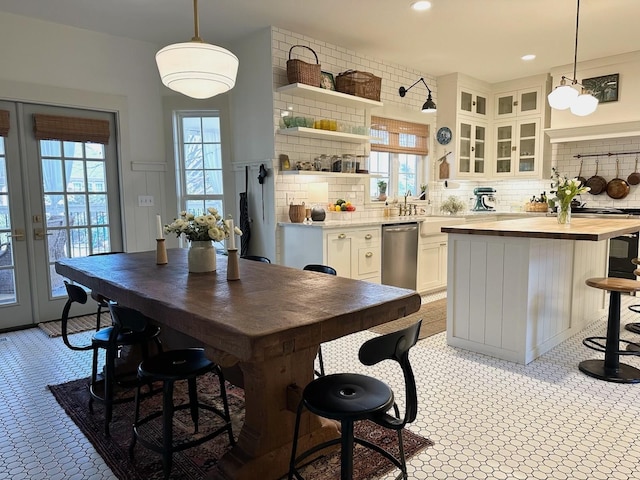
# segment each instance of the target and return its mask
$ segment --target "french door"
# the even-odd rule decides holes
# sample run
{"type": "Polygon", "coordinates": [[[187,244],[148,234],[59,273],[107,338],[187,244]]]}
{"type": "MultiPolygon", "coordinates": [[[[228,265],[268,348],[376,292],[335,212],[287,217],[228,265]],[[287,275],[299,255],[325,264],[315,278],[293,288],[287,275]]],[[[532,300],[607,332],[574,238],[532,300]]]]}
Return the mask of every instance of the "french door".
{"type": "MultiPolygon", "coordinates": [[[[110,113],[0,101],[0,110],[9,111],[10,125],[8,135],[0,138],[0,330],[59,318],[66,298],[63,278],[55,272],[55,263],[58,259],[80,257],[103,252],[122,250],[122,233],[118,186],[117,155],[114,115],[110,113]],[[109,137],[108,144],[52,138],[37,139],[34,130],[34,118],[38,115],[49,115],[68,118],[101,120],[108,123],[109,137]]],[[[85,313],[95,312],[95,304],[89,300],[86,306],[85,313]]]]}

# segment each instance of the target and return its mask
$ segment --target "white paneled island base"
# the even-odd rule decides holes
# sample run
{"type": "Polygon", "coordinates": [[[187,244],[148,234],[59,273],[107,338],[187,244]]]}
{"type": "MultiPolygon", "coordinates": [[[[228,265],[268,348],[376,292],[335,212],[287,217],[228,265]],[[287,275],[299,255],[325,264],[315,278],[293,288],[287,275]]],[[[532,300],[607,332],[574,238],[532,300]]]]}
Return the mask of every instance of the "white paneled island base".
{"type": "MultiPolygon", "coordinates": [[[[441,230],[449,234],[448,242],[447,339],[449,345],[520,363],[527,364],[605,314],[605,292],[586,286],[586,278],[606,276],[609,237],[640,230],[640,222],[636,220],[606,220],[613,225],[605,232],[594,232],[595,219],[573,219],[570,227],[558,226],[555,218],[538,218],[446,227],[441,230]]],[[[602,230],[602,220],[598,219],[597,230],[602,230]]]]}

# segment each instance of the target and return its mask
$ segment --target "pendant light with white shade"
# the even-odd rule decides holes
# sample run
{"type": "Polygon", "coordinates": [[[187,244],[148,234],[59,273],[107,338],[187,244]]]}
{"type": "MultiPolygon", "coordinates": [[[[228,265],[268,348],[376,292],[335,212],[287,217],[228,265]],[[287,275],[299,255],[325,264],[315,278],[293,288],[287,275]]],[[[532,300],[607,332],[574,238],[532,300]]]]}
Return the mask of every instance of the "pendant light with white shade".
{"type": "Polygon", "coordinates": [[[190,97],[200,99],[209,98],[228,91],[234,87],[239,63],[238,58],[231,52],[221,47],[204,42],[199,35],[199,29],[197,0],[193,0],[194,10],[194,36],[191,41],[168,45],[156,53],[156,61],[161,78],[163,84],[169,88],[190,97]]]}
{"type": "Polygon", "coordinates": [[[596,110],[599,100],[595,97],[580,84],[578,82],[576,77],[577,63],[578,34],[579,20],[580,0],[577,0],[576,24],[575,37],[574,61],[573,76],[572,80],[562,75],[560,85],[557,87],[548,95],[548,101],[551,108],[558,110],[563,110],[570,109],[573,114],[579,116],[585,116],[591,114],[596,110]],[[574,87],[574,85],[579,85],[582,89],[580,94],[574,87]],[[566,83],[570,80],[570,85],[566,83]]]}

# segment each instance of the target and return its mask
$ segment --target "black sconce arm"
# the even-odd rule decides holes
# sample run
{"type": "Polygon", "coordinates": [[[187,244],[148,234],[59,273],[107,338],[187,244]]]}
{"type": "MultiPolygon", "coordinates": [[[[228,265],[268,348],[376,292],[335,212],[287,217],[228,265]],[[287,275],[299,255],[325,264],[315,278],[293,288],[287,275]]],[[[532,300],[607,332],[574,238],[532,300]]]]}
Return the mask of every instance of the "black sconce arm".
{"type": "Polygon", "coordinates": [[[422,77],[420,79],[415,82],[410,87],[406,88],[402,86],[399,89],[399,93],[400,97],[404,97],[409,90],[414,86],[420,82],[422,82],[425,86],[430,94],[432,93],[425,81],[422,77]]]}

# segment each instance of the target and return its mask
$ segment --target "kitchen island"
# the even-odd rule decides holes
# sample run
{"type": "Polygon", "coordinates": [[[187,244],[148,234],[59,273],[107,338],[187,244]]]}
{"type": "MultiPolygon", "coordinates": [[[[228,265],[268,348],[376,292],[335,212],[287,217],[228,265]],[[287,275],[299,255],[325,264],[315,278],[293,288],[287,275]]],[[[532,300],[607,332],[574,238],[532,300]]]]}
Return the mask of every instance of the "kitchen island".
{"type": "Polygon", "coordinates": [[[585,279],[592,277],[603,277],[607,276],[608,239],[625,234],[640,231],[640,218],[574,218],[570,225],[559,225],[554,217],[536,217],[495,222],[481,222],[443,227],[442,232],[448,233],[447,340],[449,345],[520,363],[527,364],[603,315],[605,311],[605,292],[585,286],[585,279]]]}

